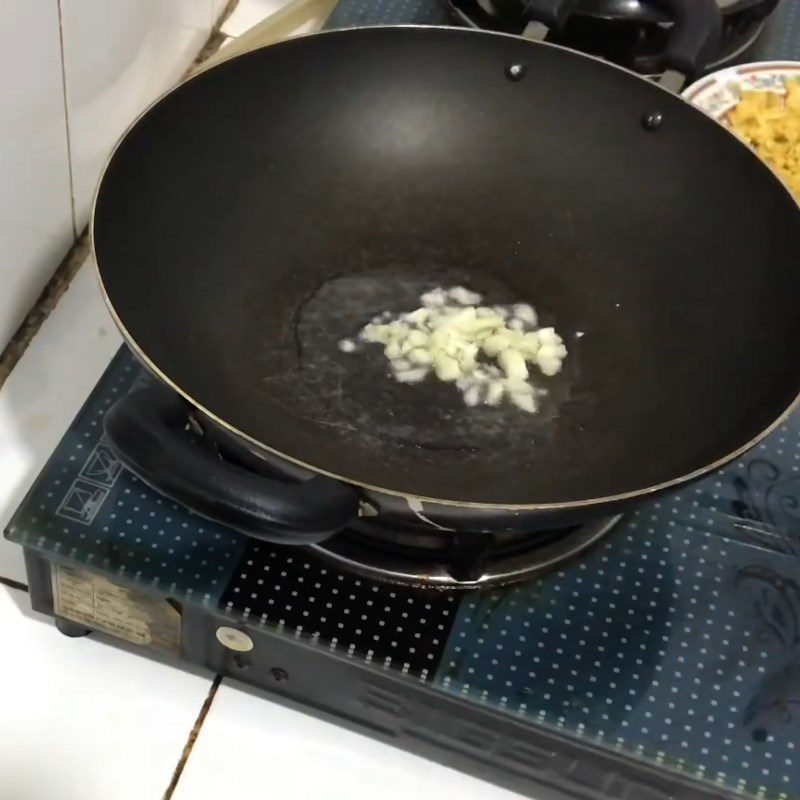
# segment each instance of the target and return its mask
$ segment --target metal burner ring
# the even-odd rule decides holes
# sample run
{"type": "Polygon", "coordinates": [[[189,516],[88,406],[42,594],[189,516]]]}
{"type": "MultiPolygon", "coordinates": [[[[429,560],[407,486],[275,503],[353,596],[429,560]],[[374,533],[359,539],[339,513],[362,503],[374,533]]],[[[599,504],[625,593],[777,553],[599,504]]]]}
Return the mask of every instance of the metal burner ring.
{"type": "Polygon", "coordinates": [[[433,559],[425,560],[377,550],[340,536],[312,546],[323,556],[348,569],[376,579],[413,586],[446,589],[474,589],[507,584],[530,578],[550,569],[590,547],[611,530],[622,517],[618,515],[587,524],[555,541],[529,552],[505,557],[487,558],[486,567],[480,576],[471,580],[459,580],[450,573],[447,563],[433,559]]]}

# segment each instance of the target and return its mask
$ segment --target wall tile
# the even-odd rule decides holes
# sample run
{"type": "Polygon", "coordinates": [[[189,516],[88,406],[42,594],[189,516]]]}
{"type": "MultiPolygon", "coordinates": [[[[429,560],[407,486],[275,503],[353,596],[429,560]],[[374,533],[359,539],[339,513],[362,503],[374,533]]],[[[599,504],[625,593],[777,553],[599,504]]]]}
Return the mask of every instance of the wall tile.
{"type": "Polygon", "coordinates": [[[212,21],[212,25],[215,25],[218,21],[224,9],[227,4],[227,0],[210,0],[211,6],[212,21]]]}
{"type": "Polygon", "coordinates": [[[57,0],[37,0],[33,2],[13,2],[3,4],[0,22],[0,154],[0,350],[8,342],[73,241],[70,201],[69,170],[63,96],[57,0]]]}
{"type": "Polygon", "coordinates": [[[206,0],[61,0],[66,90],[77,226],[80,230],[87,222],[96,185],[111,149],[136,116],[180,77],[195,57],[209,35],[211,24],[211,8],[206,0]]]}
{"type": "MultiPolygon", "coordinates": [[[[93,263],[87,262],[79,271],[51,314],[47,318],[0,391],[0,531],[6,526],[52,452],[121,343],[121,338],[101,297],[93,263]]],[[[0,577],[25,583],[26,577],[21,547],[0,537],[0,577]]],[[[2,779],[0,772],[0,796],[3,800],[2,779]]]]}

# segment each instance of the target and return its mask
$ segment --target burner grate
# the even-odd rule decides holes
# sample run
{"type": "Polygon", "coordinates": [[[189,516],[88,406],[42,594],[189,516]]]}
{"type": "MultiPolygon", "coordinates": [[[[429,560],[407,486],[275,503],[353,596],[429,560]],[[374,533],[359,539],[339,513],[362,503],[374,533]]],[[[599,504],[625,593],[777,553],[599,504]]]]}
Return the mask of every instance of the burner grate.
{"type": "Polygon", "coordinates": [[[621,518],[615,515],[581,526],[524,535],[517,534],[493,536],[486,534],[433,533],[426,537],[419,537],[428,547],[414,546],[415,537],[398,533],[392,541],[391,531],[345,531],[313,548],[335,564],[375,579],[415,586],[443,589],[486,589],[531,579],[578,555],[592,546],[610,532],[621,518]]]}

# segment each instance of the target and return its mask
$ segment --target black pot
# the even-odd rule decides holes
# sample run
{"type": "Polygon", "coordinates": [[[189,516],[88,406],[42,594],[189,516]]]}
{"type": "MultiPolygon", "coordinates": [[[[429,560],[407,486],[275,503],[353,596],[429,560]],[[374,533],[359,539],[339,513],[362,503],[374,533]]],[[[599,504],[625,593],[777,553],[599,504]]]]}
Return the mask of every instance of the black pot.
{"type": "MultiPolygon", "coordinates": [[[[200,514],[265,540],[302,544],[317,542],[367,516],[388,531],[400,525],[441,531],[531,533],[601,518],[707,473],[758,441],[797,399],[795,272],[790,243],[800,224],[796,204],[766,167],[711,119],[644,80],[558,48],[452,29],[380,28],[297,39],[235,59],[178,89],[137,124],[110,162],[95,208],[93,238],[101,280],[124,336],[165,383],[124,397],[106,416],[106,431],[122,462],[145,482],[200,514]],[[482,285],[515,285],[515,297],[548,295],[556,316],[568,313],[600,330],[594,361],[582,360],[577,345],[567,369],[580,371],[584,405],[572,406],[555,396],[574,382],[554,383],[546,401],[562,409],[563,425],[551,426],[544,407],[538,419],[548,432],[536,449],[510,425],[487,426],[476,416],[467,436],[442,410],[436,382],[394,402],[402,387],[387,381],[382,362],[366,367],[337,353],[336,376],[330,376],[332,331],[356,330],[378,310],[389,308],[403,275],[429,278],[438,246],[454,260],[464,245],[482,285]],[[527,270],[497,252],[539,215],[542,271],[527,270]],[[191,213],[190,200],[208,202],[199,166],[239,198],[221,226],[199,224],[216,204],[191,213]],[[443,109],[457,112],[425,128],[436,170],[428,170],[409,131],[420,119],[412,99],[420,97],[431,120],[443,109]],[[250,115],[264,75],[285,104],[287,126],[274,125],[274,108],[262,105],[258,135],[250,115]],[[375,411],[408,414],[407,428],[382,438],[369,435],[384,422],[375,411]],[[363,144],[388,131],[385,147],[398,149],[401,171],[384,173],[384,152],[363,144]],[[308,50],[317,64],[301,93],[281,77],[309,61],[308,50]],[[542,170],[540,196],[532,191],[517,153],[542,170]],[[593,243],[592,257],[565,274],[576,244],[593,243]],[[265,138],[278,128],[281,159],[264,160],[265,138]],[[268,225],[254,201],[267,197],[283,216],[268,225]],[[204,149],[224,141],[232,163],[212,161],[204,149]],[[611,187],[600,204],[587,188],[586,175],[611,187]],[[240,191],[239,180],[258,161],[260,182],[240,191]],[[238,273],[231,243],[254,248],[238,273]],[[421,269],[417,230],[434,242],[421,269]],[[370,289],[355,301],[347,286],[353,274],[370,289]],[[236,102],[226,115],[208,111],[233,91],[236,102]],[[295,142],[316,166],[296,171],[295,142]],[[724,249],[714,250],[722,221],[733,229],[724,249]],[[405,174],[415,193],[384,191],[405,174]],[[738,188],[743,182],[757,200],[742,210],[738,188]],[[485,155],[500,135],[506,143],[493,163],[485,155]],[[349,179],[358,180],[343,209],[336,206],[349,179]],[[322,118],[335,126],[327,139],[311,123],[322,118]],[[594,303],[612,278],[617,286],[603,304],[594,303]],[[681,325],[691,337],[653,335],[681,325]],[[606,149],[588,146],[587,131],[598,133],[606,149]],[[702,213],[709,224],[688,228],[685,221],[702,213]],[[387,125],[394,105],[404,111],[397,126],[387,125]],[[362,155],[374,160],[369,169],[352,169],[362,155]],[[474,128],[457,124],[466,108],[474,128]],[[333,57],[343,70],[341,80],[330,70],[333,57]],[[320,149],[320,136],[342,152],[320,149]],[[362,68],[379,57],[380,73],[362,68]],[[341,246],[345,222],[352,250],[341,246]],[[533,147],[535,131],[547,149],[533,147]],[[271,259],[286,269],[264,269],[271,259]],[[290,260],[281,249],[298,246],[290,260]]],[[[699,11],[692,25],[674,26],[673,70],[690,72],[720,23],[713,0],[672,2],[699,11]]]]}

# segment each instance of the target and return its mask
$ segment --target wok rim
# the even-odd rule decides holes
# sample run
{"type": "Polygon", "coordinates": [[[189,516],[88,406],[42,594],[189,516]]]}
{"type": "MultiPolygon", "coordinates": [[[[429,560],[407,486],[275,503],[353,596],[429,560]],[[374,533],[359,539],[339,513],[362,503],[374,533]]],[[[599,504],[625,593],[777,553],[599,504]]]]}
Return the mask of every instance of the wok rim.
{"type": "Polygon", "coordinates": [[[142,349],[121,320],[106,290],[96,249],[94,232],[98,201],[110,163],[130,132],[163,100],[208,71],[267,48],[291,45],[295,41],[315,37],[392,29],[445,31],[458,35],[472,35],[508,38],[536,47],[548,47],[563,51],[574,57],[586,59],[644,81],[683,103],[732,138],[747,151],[789,196],[800,213],[800,201],[777,174],[769,168],[750,146],[685,97],[644,76],[600,57],[584,53],[562,45],[532,40],[510,33],[444,25],[390,24],[314,31],[257,47],[196,71],[162,93],[140,112],[126,128],[106,158],[94,192],[88,228],[91,255],[102,298],[126,344],[136,356],[156,377],[215,423],[230,433],[275,456],[308,471],[372,492],[435,505],[495,511],[530,512],[555,512],[625,503],[646,498],[689,483],[711,473],[742,456],[779,427],[800,404],[800,388],[792,401],[773,422],[744,444],[718,459],[691,472],[663,482],[627,492],[600,497],[553,503],[510,504],[463,501],[412,494],[355,480],[315,466],[278,450],[241,431],[200,403],[165,374],[142,349]]]}

